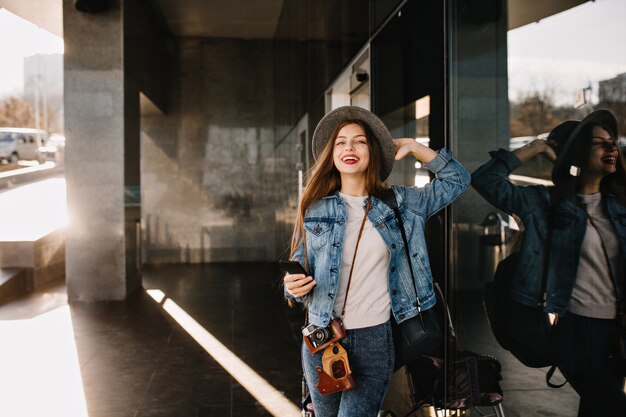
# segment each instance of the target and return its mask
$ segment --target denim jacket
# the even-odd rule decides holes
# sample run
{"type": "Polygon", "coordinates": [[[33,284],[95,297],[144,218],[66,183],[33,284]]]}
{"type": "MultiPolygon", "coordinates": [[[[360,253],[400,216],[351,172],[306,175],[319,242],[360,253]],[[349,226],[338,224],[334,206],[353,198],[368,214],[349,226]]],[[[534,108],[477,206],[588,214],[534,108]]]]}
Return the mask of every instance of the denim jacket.
{"type": "MultiPolygon", "coordinates": [[[[452,158],[452,153],[443,148],[434,159],[424,165],[436,175],[433,181],[422,188],[392,186],[404,224],[410,252],[415,284],[412,279],[404,248],[402,237],[393,211],[378,198],[372,197],[368,218],[380,234],[390,253],[390,260],[387,268],[392,312],[398,323],[418,314],[415,290],[416,286],[422,311],[432,307],[435,303],[431,271],[427,254],[423,227],[428,218],[460,196],[469,185],[470,176],[463,166],[452,158]]],[[[308,301],[308,322],[318,326],[327,326],[331,320],[340,277],[347,212],[345,204],[337,192],[314,202],[307,210],[304,221],[309,269],[309,273],[318,283],[308,295],[295,299],[299,302],[308,301]]],[[[303,246],[301,245],[291,259],[300,261],[304,266],[303,246]]],[[[363,199],[363,207],[365,211],[367,199],[363,199]]],[[[286,291],[286,297],[292,298],[286,291]]]]}
{"type": "MultiPolygon", "coordinates": [[[[510,214],[514,213],[521,218],[525,229],[518,266],[513,276],[512,295],[518,302],[531,306],[540,306],[544,304],[541,292],[545,244],[547,235],[550,207],[554,192],[554,187],[538,186],[515,186],[508,179],[509,174],[522,164],[520,160],[509,151],[502,149],[491,153],[492,159],[472,173],[472,186],[490,203],[499,209],[510,214]]],[[[552,236],[548,262],[545,311],[566,314],[577,273],[580,252],[587,225],[586,207],[575,195],[560,202],[553,207],[552,236]]],[[[626,257],[626,207],[616,196],[603,192],[602,200],[621,245],[622,252],[626,257]]]]}

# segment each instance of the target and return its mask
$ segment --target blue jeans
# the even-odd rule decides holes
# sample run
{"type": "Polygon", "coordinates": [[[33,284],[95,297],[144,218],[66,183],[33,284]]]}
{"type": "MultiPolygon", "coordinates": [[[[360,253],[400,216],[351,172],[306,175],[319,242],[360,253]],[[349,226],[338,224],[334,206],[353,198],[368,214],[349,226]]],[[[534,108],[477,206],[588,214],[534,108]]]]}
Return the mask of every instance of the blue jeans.
{"type": "Polygon", "coordinates": [[[393,372],[394,358],[394,347],[390,321],[376,326],[351,330],[347,330],[347,336],[341,343],[348,353],[348,359],[355,385],[352,389],[327,395],[321,395],[316,386],[318,379],[315,367],[321,365],[322,352],[312,355],[304,343],[302,345],[302,359],[306,382],[312,398],[316,417],[376,417],[386,393],[393,372]]]}

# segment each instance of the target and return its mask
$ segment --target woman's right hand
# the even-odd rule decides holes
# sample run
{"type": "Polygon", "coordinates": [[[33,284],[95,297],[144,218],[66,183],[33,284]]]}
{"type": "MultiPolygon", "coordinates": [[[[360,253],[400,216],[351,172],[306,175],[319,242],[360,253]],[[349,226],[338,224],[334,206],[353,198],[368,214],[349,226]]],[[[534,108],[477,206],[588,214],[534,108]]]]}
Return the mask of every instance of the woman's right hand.
{"type": "Polygon", "coordinates": [[[513,151],[513,153],[521,162],[525,162],[531,159],[540,154],[543,154],[545,158],[552,162],[554,162],[557,158],[557,156],[554,148],[556,144],[551,141],[548,141],[540,139],[536,139],[524,146],[513,151]]]}
{"type": "Polygon", "coordinates": [[[310,276],[306,276],[303,274],[286,274],[284,277],[284,285],[287,292],[295,298],[299,298],[304,296],[310,292],[316,284],[316,281],[310,276]]]}

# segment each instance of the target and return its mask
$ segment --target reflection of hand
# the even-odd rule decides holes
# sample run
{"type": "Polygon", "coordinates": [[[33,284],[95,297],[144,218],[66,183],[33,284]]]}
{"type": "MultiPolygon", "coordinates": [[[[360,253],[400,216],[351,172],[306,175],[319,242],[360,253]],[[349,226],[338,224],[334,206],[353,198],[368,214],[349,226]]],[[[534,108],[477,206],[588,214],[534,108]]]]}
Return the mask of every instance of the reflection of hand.
{"type": "Polygon", "coordinates": [[[547,141],[540,139],[536,139],[528,144],[514,151],[513,154],[517,156],[520,161],[524,162],[529,160],[533,158],[538,155],[542,154],[545,158],[552,162],[554,162],[557,158],[555,150],[557,144],[552,141],[547,141]]]}
{"type": "Polygon", "coordinates": [[[431,161],[438,154],[428,147],[418,142],[413,138],[399,138],[397,139],[393,139],[394,150],[395,154],[395,160],[400,160],[411,154],[420,161],[425,162],[431,161]]]}
{"type": "Polygon", "coordinates": [[[316,284],[316,283],[311,276],[306,276],[303,274],[286,274],[284,278],[284,285],[287,292],[296,298],[302,297],[309,293],[316,284]]]}
{"type": "Polygon", "coordinates": [[[550,162],[554,162],[557,158],[556,150],[558,146],[558,144],[556,141],[552,140],[549,141],[536,139],[536,140],[544,143],[544,148],[543,153],[544,157],[550,161],[550,162]]]}
{"type": "Polygon", "coordinates": [[[545,157],[550,161],[553,162],[555,161],[557,157],[556,152],[562,150],[560,149],[559,148],[559,143],[556,141],[551,139],[545,141],[547,146],[551,149],[547,152],[551,151],[551,155],[547,155],[544,153],[545,157]],[[554,158],[551,157],[554,156],[554,158]]]}

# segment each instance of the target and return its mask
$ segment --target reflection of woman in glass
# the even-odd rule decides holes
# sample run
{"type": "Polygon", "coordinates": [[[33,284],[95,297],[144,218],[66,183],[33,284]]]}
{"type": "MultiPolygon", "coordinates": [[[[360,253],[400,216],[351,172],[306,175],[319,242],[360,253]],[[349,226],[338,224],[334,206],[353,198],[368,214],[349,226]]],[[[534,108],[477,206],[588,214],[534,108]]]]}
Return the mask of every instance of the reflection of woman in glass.
{"type": "Polygon", "coordinates": [[[299,207],[292,243],[292,259],[302,262],[311,276],[288,274],[284,277],[285,294],[289,299],[307,303],[308,323],[324,328],[333,317],[342,319],[348,335],[341,343],[347,351],[355,387],[345,391],[324,395],[318,393],[316,366],[320,366],[322,353],[311,354],[304,344],[302,350],[303,367],[317,417],[339,416],[372,417],[377,416],[393,370],[394,352],[390,321],[391,314],[398,323],[417,315],[415,288],[419,289],[419,300],[424,311],[436,304],[423,230],[426,219],[461,195],[470,183],[469,173],[444,149],[436,152],[412,139],[393,139],[381,120],[365,109],[347,106],[331,111],[320,121],[313,135],[313,151],[316,161],[309,175],[299,207]],[[390,174],[395,160],[402,159],[411,154],[435,174],[435,179],[423,188],[394,186],[393,188],[407,233],[415,279],[414,284],[407,262],[402,238],[392,210],[380,200],[387,188],[383,183],[390,174]]]}
{"type": "Polygon", "coordinates": [[[473,174],[472,185],[492,204],[502,210],[520,216],[525,228],[519,263],[514,276],[513,295],[519,302],[534,306],[541,302],[541,284],[547,227],[553,229],[548,259],[546,311],[556,313],[555,342],[555,362],[580,396],[579,416],[626,415],[626,396],[623,391],[624,362],[624,282],[626,250],[626,167],[623,154],[617,145],[618,127],[614,115],[607,110],[597,110],[581,121],[568,121],[556,127],[546,141],[536,140],[512,153],[502,149],[491,154],[493,158],[473,174]],[[508,175],[521,164],[540,154],[555,162],[552,174],[555,187],[535,186],[523,187],[510,184],[508,175]],[[549,220],[551,209],[554,216],[549,220]]]}

